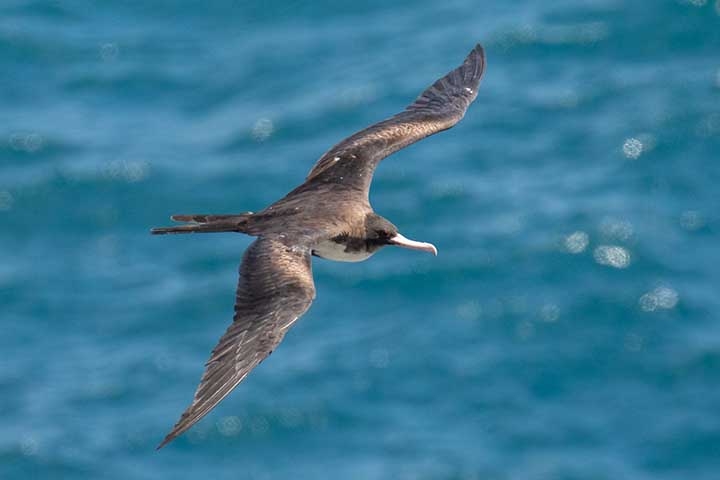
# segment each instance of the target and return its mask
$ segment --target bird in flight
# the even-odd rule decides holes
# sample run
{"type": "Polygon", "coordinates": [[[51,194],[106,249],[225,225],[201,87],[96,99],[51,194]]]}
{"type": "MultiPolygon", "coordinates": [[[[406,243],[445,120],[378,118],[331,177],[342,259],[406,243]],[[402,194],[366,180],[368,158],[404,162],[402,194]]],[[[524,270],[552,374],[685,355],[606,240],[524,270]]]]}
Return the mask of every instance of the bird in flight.
{"type": "Polygon", "coordinates": [[[172,215],[171,219],[185,224],[153,229],[152,234],[204,233],[211,232],[241,232],[258,238],[246,249],[240,268],[233,321],[211,353],[191,404],[157,448],[161,448],[194,425],[226,396],[264,359],[278,346],[287,331],[310,306],[316,295],[310,262],[312,256],[338,261],[351,262],[363,261],[385,246],[392,245],[437,254],[437,248],[430,243],[407,239],[391,222],[374,212],[369,201],[369,190],[375,169],[385,157],[430,135],[450,128],[462,119],[468,106],[475,98],[485,67],[484,49],[478,43],[461,65],[434,83],[400,113],[355,133],[334,146],[319,159],[303,183],[281,199],[257,213],[172,215]]]}

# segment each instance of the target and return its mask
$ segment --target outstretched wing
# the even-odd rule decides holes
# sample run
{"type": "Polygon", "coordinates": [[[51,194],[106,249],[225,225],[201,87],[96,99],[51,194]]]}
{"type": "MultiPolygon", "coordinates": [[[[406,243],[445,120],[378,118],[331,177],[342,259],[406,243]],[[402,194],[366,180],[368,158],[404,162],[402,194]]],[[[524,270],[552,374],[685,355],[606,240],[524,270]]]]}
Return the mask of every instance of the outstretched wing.
{"type": "Polygon", "coordinates": [[[315,296],[311,267],[311,254],[309,248],[285,245],[279,238],[261,237],[246,250],[240,269],[240,277],[237,291],[234,320],[213,350],[193,400],[172,430],[159,445],[159,449],[187,430],[211,410],[245,378],[247,374],[272,352],[282,340],[287,330],[310,306],[315,296]]]}
{"type": "Polygon", "coordinates": [[[310,172],[303,187],[318,183],[331,183],[340,184],[362,192],[367,196],[374,171],[380,161],[394,152],[435,133],[451,128],[462,119],[468,106],[476,97],[479,84],[485,68],[485,57],[483,48],[478,44],[468,55],[462,65],[438,80],[428,88],[410,105],[402,112],[352,135],[333,147],[323,155],[310,172]]]}

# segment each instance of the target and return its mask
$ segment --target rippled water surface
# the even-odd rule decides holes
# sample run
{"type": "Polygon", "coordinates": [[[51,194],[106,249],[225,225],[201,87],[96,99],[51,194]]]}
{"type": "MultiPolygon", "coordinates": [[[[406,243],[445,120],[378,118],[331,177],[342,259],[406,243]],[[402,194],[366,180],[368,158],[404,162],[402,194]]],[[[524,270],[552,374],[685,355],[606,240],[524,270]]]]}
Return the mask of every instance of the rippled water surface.
{"type": "Polygon", "coordinates": [[[402,1],[392,2],[159,1],[5,0],[0,5],[0,450],[0,478],[493,479],[717,479],[720,462],[720,3],[713,0],[626,2],[608,0],[543,2],[402,1]],[[273,355],[200,424],[158,453],[154,449],[190,400],[208,354],[231,319],[238,260],[250,239],[237,235],[151,237],[147,231],[176,213],[258,210],[293,188],[325,150],[346,135],[400,110],[431,82],[458,64],[478,40],[487,49],[488,69],[477,100],[457,127],[396,154],[379,167],[372,191],[372,204],[411,237],[436,243],[440,256],[388,248],[361,265],[314,261],[318,299],[273,355]]]}

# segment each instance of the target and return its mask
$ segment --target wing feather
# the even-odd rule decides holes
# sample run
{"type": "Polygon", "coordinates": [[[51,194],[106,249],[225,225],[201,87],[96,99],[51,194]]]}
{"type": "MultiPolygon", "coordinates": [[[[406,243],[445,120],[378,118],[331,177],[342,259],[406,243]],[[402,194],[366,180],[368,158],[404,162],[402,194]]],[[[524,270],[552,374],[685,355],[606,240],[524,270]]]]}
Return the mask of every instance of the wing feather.
{"type": "Polygon", "coordinates": [[[240,269],[240,277],[237,291],[234,320],[213,350],[191,404],[181,416],[178,422],[158,447],[159,449],[187,430],[209,412],[245,378],[247,374],[272,352],[282,340],[289,326],[309,308],[315,295],[311,266],[310,250],[304,247],[288,246],[279,238],[261,237],[252,244],[245,253],[240,269]]]}
{"type": "Polygon", "coordinates": [[[478,44],[468,55],[462,65],[438,80],[429,87],[411,104],[403,111],[387,119],[360,131],[340,142],[323,155],[310,172],[303,187],[319,183],[338,183],[362,192],[367,196],[374,171],[380,161],[394,152],[433,134],[450,128],[462,119],[468,107],[476,97],[479,84],[485,68],[485,56],[483,48],[478,44]]]}

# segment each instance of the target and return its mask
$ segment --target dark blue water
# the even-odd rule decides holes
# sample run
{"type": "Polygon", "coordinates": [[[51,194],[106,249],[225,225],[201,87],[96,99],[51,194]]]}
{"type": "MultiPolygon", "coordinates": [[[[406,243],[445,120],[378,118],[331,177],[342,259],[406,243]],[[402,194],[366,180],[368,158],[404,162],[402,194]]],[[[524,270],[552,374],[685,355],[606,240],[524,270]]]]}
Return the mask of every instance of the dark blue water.
{"type": "Polygon", "coordinates": [[[119,2],[3,0],[0,13],[0,478],[216,479],[717,479],[720,463],[720,3],[713,0],[638,2],[474,2],[466,0],[379,2],[132,1],[119,2]],[[380,165],[372,192],[373,205],[411,237],[436,243],[440,256],[388,248],[361,265],[314,261],[318,298],[275,353],[207,418],[160,452],[153,450],[190,401],[211,348],[231,320],[238,260],[250,239],[237,235],[150,237],[149,227],[167,224],[170,213],[257,211],[296,186],[325,149],[359,128],[399,111],[432,81],[456,66],[478,40],[487,48],[488,68],[477,100],[458,127],[404,150],[380,165]]]}

